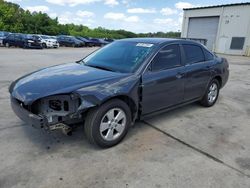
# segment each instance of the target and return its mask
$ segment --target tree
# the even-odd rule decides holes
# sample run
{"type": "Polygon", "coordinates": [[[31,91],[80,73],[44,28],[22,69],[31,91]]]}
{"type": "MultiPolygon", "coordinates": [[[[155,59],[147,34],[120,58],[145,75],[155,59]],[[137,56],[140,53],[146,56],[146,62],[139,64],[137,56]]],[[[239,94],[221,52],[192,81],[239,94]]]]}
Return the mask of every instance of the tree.
{"type": "Polygon", "coordinates": [[[172,37],[176,38],[180,37],[180,32],[171,32],[163,33],[165,32],[149,33],[144,33],[136,34],[132,32],[124,30],[111,30],[100,27],[93,29],[88,28],[88,27],[83,25],[67,24],[60,24],[57,18],[53,19],[48,16],[48,14],[40,12],[31,12],[27,10],[22,9],[19,5],[1,0],[0,1],[0,30],[12,32],[17,32],[33,34],[59,35],[68,35],[88,37],[103,38],[110,38],[119,39],[123,38],[146,37],[172,37]]]}

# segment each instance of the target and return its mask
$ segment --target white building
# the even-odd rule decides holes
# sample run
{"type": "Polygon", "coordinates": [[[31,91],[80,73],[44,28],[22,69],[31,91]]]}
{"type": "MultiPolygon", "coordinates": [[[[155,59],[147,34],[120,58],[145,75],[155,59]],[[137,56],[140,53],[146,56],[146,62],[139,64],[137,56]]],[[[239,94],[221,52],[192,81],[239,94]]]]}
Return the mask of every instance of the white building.
{"type": "Polygon", "coordinates": [[[250,2],[246,3],[231,4],[214,6],[192,8],[184,9],[183,23],[181,37],[186,38],[198,38],[207,40],[207,47],[217,53],[229,54],[236,55],[245,55],[250,56],[250,2]]]}

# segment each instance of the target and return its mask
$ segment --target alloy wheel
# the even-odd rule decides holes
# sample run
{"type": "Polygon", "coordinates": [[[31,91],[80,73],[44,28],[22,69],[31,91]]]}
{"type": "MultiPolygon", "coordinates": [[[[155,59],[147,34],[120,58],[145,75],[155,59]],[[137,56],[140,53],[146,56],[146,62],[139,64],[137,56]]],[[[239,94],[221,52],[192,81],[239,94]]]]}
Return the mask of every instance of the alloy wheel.
{"type": "Polygon", "coordinates": [[[209,86],[208,97],[208,102],[210,103],[214,103],[217,97],[218,93],[218,87],[216,83],[212,83],[210,87],[209,86]]]}
{"type": "Polygon", "coordinates": [[[114,109],[110,109],[103,117],[100,124],[100,133],[103,139],[107,141],[111,141],[115,140],[121,136],[125,129],[127,119],[126,116],[125,112],[122,109],[118,108],[112,108],[114,109]]]}

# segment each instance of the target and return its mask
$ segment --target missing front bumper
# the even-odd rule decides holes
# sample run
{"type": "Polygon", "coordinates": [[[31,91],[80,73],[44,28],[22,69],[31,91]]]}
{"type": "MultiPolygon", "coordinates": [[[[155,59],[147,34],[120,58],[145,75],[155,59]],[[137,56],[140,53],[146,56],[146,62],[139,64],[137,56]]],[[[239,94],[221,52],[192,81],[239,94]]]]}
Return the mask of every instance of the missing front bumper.
{"type": "Polygon", "coordinates": [[[16,115],[23,121],[35,128],[48,130],[49,131],[60,130],[66,135],[71,135],[72,131],[72,128],[64,123],[60,122],[54,123],[56,124],[51,124],[49,123],[47,118],[39,115],[34,114],[24,108],[22,103],[14,98],[12,96],[11,99],[11,106],[16,115]]]}
{"type": "Polygon", "coordinates": [[[34,114],[25,109],[20,102],[13,98],[11,98],[11,106],[16,115],[22,120],[27,123],[36,128],[43,128],[48,127],[48,123],[47,119],[41,116],[37,115],[34,114]]]}

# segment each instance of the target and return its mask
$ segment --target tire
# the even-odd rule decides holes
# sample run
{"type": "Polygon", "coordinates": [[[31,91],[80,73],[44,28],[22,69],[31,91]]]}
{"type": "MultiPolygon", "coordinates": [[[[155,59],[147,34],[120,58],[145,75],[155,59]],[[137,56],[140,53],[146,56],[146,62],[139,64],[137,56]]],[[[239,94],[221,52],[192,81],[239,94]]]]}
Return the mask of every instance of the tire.
{"type": "Polygon", "coordinates": [[[47,48],[47,47],[46,43],[42,43],[42,48],[47,48]]]}
{"type": "Polygon", "coordinates": [[[10,46],[11,45],[7,42],[6,44],[5,42],[5,47],[9,48],[10,46]]]}
{"type": "Polygon", "coordinates": [[[19,47],[22,47],[24,49],[28,48],[28,46],[25,42],[24,44],[21,44],[23,45],[19,47]]]}
{"type": "Polygon", "coordinates": [[[206,92],[201,101],[201,105],[206,107],[210,107],[214,105],[216,102],[218,98],[220,89],[220,85],[217,79],[213,79],[209,84],[206,90],[206,92]]]}
{"type": "Polygon", "coordinates": [[[89,142],[99,146],[99,147],[106,148],[111,147],[121,142],[127,133],[130,125],[131,125],[131,113],[130,109],[127,104],[122,101],[118,99],[114,99],[109,101],[98,107],[91,109],[88,114],[86,118],[84,128],[86,136],[89,142]],[[119,120],[117,118],[119,113],[119,120]]]}

